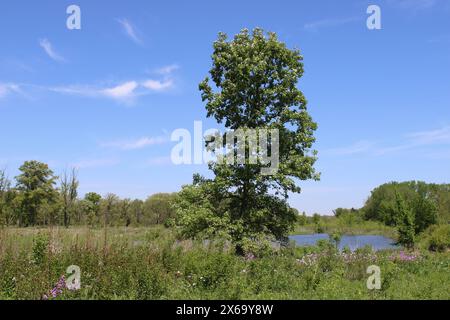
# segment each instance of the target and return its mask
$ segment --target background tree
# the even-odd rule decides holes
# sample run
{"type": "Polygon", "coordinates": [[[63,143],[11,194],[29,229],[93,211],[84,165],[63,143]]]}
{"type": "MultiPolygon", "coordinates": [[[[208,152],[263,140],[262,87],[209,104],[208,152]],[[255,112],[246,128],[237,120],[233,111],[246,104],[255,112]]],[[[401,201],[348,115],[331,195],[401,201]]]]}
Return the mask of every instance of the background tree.
{"type": "Polygon", "coordinates": [[[170,219],[174,217],[175,213],[173,206],[174,196],[173,194],[165,193],[160,193],[150,196],[144,203],[144,213],[146,217],[148,217],[150,224],[165,224],[169,218],[170,219]]]}
{"type": "Polygon", "coordinates": [[[304,210],[301,215],[299,214],[297,218],[297,222],[300,226],[304,226],[307,222],[307,218],[306,213],[304,210]]]}
{"type": "Polygon", "coordinates": [[[6,171],[6,169],[0,169],[0,224],[5,225],[9,225],[11,222],[11,217],[12,209],[11,205],[13,200],[12,197],[11,182],[8,178],[6,171]]]}
{"type": "MultiPolygon", "coordinates": [[[[212,197],[218,196],[218,206],[211,207],[204,218],[210,222],[223,219],[218,225],[230,222],[233,226],[230,236],[240,251],[240,244],[245,239],[254,239],[263,235],[281,240],[285,240],[296,219],[295,213],[290,209],[286,201],[290,192],[301,192],[295,180],[319,179],[313,167],[316,160],[316,152],[311,150],[312,145],[315,140],[313,134],[317,127],[307,112],[306,99],[296,85],[303,72],[302,56],[298,50],[291,50],[278,40],[274,32],[267,35],[260,29],[255,29],[251,35],[245,28],[231,41],[227,41],[227,36],[221,32],[214,45],[213,64],[210,73],[213,87],[207,77],[199,86],[202,93],[202,100],[206,102],[207,116],[214,118],[228,129],[236,130],[257,129],[277,129],[279,133],[279,158],[280,164],[277,172],[272,175],[262,175],[260,171],[268,166],[263,164],[250,164],[247,157],[245,164],[227,164],[216,162],[209,165],[216,177],[211,181],[217,186],[213,190],[220,190],[219,194],[208,194],[212,197]]],[[[188,203],[181,201],[183,208],[179,208],[182,215],[192,215],[179,221],[194,223],[196,211],[194,203],[191,210],[186,210],[188,203]]],[[[205,229],[211,229],[208,224],[196,223],[201,233],[205,229]]],[[[207,144],[211,151],[215,151],[214,140],[207,144]]],[[[193,184],[198,187],[207,180],[200,180],[193,184]]],[[[186,194],[187,198],[192,190],[187,190],[186,194]]],[[[249,153],[248,144],[244,149],[249,153]]],[[[184,227],[192,229],[192,225],[184,227]]]]}
{"type": "Polygon", "coordinates": [[[118,209],[118,204],[120,200],[119,197],[114,194],[110,193],[109,193],[102,199],[100,207],[101,212],[103,219],[102,223],[106,226],[110,225],[115,218],[117,217],[118,209]]]}
{"type": "Polygon", "coordinates": [[[416,234],[421,232],[431,225],[440,222],[447,223],[449,217],[450,203],[450,185],[446,184],[439,185],[435,184],[427,184],[423,182],[410,181],[401,183],[395,182],[384,184],[374,189],[371,193],[371,195],[361,210],[364,216],[368,219],[381,221],[387,225],[393,226],[397,225],[399,212],[397,202],[397,193],[403,198],[406,206],[412,211],[414,218],[415,230],[416,234]]]}
{"type": "Polygon", "coordinates": [[[396,205],[398,214],[397,217],[397,223],[399,236],[398,239],[399,244],[401,244],[407,247],[411,247],[414,245],[415,237],[414,215],[410,208],[407,207],[404,200],[401,195],[397,193],[396,196],[396,205]]]}
{"type": "Polygon", "coordinates": [[[37,161],[26,161],[19,169],[22,173],[15,178],[17,182],[16,189],[20,192],[21,206],[20,225],[25,226],[36,225],[38,221],[38,213],[45,216],[42,217],[43,223],[54,223],[55,218],[54,213],[54,209],[50,207],[57,201],[57,192],[54,187],[57,177],[54,176],[53,171],[49,169],[48,165],[37,161]]]}
{"type": "Polygon", "coordinates": [[[142,200],[136,199],[134,200],[133,200],[130,207],[130,211],[133,218],[134,222],[136,225],[141,225],[139,224],[143,223],[144,211],[144,203],[142,200]]]}
{"type": "Polygon", "coordinates": [[[63,215],[63,223],[65,227],[69,226],[71,214],[75,212],[75,204],[78,194],[77,190],[79,185],[77,178],[77,174],[76,169],[73,168],[69,174],[66,172],[63,173],[60,183],[60,194],[62,199],[63,215]]]}
{"type": "Polygon", "coordinates": [[[123,199],[118,203],[119,208],[118,208],[120,216],[120,223],[121,225],[125,225],[127,227],[131,224],[132,220],[131,211],[131,200],[129,199],[123,199]]]}
{"type": "Polygon", "coordinates": [[[84,201],[83,199],[82,205],[84,213],[86,216],[86,222],[90,225],[92,226],[99,222],[100,217],[100,206],[102,198],[101,195],[98,194],[94,192],[90,192],[90,193],[85,194],[84,201]]]}

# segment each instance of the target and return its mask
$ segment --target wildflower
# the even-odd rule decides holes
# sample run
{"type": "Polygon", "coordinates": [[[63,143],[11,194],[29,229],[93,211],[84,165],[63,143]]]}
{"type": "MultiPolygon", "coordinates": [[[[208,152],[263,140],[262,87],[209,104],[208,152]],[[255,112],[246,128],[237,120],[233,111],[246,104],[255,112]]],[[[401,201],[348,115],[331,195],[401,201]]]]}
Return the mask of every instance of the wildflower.
{"type": "Polygon", "coordinates": [[[48,300],[49,296],[53,298],[56,298],[63,293],[63,290],[67,288],[65,280],[65,276],[63,274],[53,289],[51,289],[48,295],[46,294],[45,293],[42,297],[43,300],[48,300]]]}
{"type": "Polygon", "coordinates": [[[251,261],[256,259],[256,256],[252,253],[250,252],[245,255],[245,260],[247,261],[251,261]]]}
{"type": "Polygon", "coordinates": [[[420,258],[419,254],[415,253],[413,253],[409,254],[404,251],[399,251],[401,252],[397,255],[391,255],[390,259],[394,261],[407,262],[411,262],[415,261],[420,258]]]}

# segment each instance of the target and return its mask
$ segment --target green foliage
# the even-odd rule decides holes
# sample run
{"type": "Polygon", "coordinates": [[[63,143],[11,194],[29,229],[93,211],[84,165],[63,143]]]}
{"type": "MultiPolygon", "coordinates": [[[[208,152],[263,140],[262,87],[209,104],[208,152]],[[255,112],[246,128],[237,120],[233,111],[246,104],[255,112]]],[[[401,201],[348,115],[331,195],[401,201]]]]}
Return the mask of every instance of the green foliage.
{"type": "Polygon", "coordinates": [[[438,222],[438,220],[445,221],[450,218],[450,185],[445,184],[439,185],[413,181],[400,183],[394,182],[384,184],[374,189],[362,210],[366,218],[369,219],[381,221],[390,226],[395,226],[397,221],[398,214],[396,200],[396,193],[398,193],[405,199],[405,204],[413,213],[416,234],[421,232],[429,226],[438,222]]]}
{"type": "Polygon", "coordinates": [[[399,235],[398,239],[398,243],[407,247],[413,247],[415,240],[415,234],[414,217],[412,211],[407,207],[403,198],[398,194],[396,194],[396,212],[397,212],[396,216],[397,220],[396,224],[398,227],[398,231],[399,235]]]}
{"type": "Polygon", "coordinates": [[[64,172],[60,182],[60,193],[62,205],[63,217],[63,222],[64,226],[68,227],[70,223],[71,218],[75,213],[75,209],[78,192],[79,181],[77,179],[77,173],[75,169],[72,169],[71,173],[64,172]]]}
{"type": "Polygon", "coordinates": [[[85,194],[84,200],[81,201],[81,209],[85,216],[85,223],[88,225],[92,226],[96,224],[99,219],[100,211],[100,206],[102,198],[99,194],[92,192],[85,194]]]}
{"type": "Polygon", "coordinates": [[[39,299],[53,287],[69,265],[76,264],[81,268],[81,289],[77,291],[64,290],[57,300],[80,299],[104,299],[109,300],[126,299],[247,299],[251,300],[282,299],[448,299],[448,280],[450,276],[450,252],[415,252],[420,257],[412,261],[392,260],[396,252],[388,251],[372,252],[366,249],[342,253],[338,252],[332,243],[326,241],[315,247],[286,247],[258,257],[238,257],[222,243],[208,242],[176,241],[168,229],[159,226],[147,228],[111,228],[106,252],[103,245],[103,231],[90,228],[55,228],[37,231],[31,228],[21,229],[3,229],[0,235],[2,247],[0,251],[0,299],[39,299]],[[374,264],[381,268],[382,290],[367,290],[367,266],[374,264]]]}
{"type": "Polygon", "coordinates": [[[450,249],[450,224],[445,224],[441,225],[434,225],[428,228],[422,237],[423,239],[421,242],[425,244],[426,249],[434,251],[444,252],[450,249]]]}
{"type": "MultiPolygon", "coordinates": [[[[298,50],[291,50],[278,40],[274,33],[269,33],[267,37],[261,29],[255,29],[251,35],[247,30],[243,30],[230,41],[222,32],[214,43],[213,64],[210,74],[214,86],[210,86],[210,79],[206,78],[199,86],[202,93],[202,100],[206,102],[207,115],[224,124],[227,129],[236,130],[261,129],[277,129],[279,133],[279,169],[271,175],[262,175],[262,170],[267,168],[268,164],[250,163],[248,156],[240,163],[211,162],[209,166],[215,176],[211,181],[195,176],[193,186],[184,187],[178,200],[178,224],[182,226],[187,236],[224,234],[232,240],[240,251],[244,241],[273,237],[279,240],[285,240],[296,219],[297,214],[288,206],[286,201],[289,192],[301,192],[294,179],[305,180],[318,177],[313,167],[316,160],[315,153],[310,150],[315,139],[313,134],[317,126],[312,120],[307,111],[305,98],[296,85],[303,72],[302,56],[298,50]]],[[[250,151],[248,144],[237,145],[232,144],[232,152],[242,147],[248,155],[250,151]]],[[[213,138],[206,143],[210,151],[214,151],[219,148],[213,138]]]]}
{"type": "Polygon", "coordinates": [[[83,199],[78,199],[78,189],[79,183],[76,170],[72,169],[69,173],[63,171],[59,186],[55,187],[57,178],[46,164],[35,161],[27,161],[20,168],[22,173],[16,177],[16,185],[13,186],[4,169],[0,170],[0,225],[13,226],[63,225],[67,227],[71,225],[87,225],[93,227],[151,225],[159,224],[173,227],[175,215],[173,204],[176,194],[159,193],[149,197],[145,202],[141,200],[121,199],[116,195],[108,194],[104,197],[94,192],[86,193],[83,199]]]}
{"type": "Polygon", "coordinates": [[[43,234],[39,234],[34,240],[32,250],[33,262],[38,265],[41,265],[44,261],[47,255],[48,246],[49,244],[49,240],[47,236],[43,234]]]}
{"type": "Polygon", "coordinates": [[[175,212],[173,208],[173,203],[175,198],[175,194],[162,193],[158,193],[151,196],[144,202],[143,207],[144,213],[148,220],[149,224],[167,224],[169,219],[173,219],[175,215],[175,212]]]}
{"type": "Polygon", "coordinates": [[[297,221],[298,225],[302,226],[306,225],[307,221],[307,217],[305,212],[301,213],[303,214],[297,216],[297,221]]]}
{"type": "Polygon", "coordinates": [[[19,197],[22,209],[20,217],[20,224],[24,226],[35,225],[39,223],[42,224],[54,223],[56,219],[54,210],[50,215],[39,216],[43,208],[52,211],[51,205],[55,204],[57,200],[57,194],[54,188],[55,180],[58,178],[54,176],[53,171],[49,169],[48,165],[37,161],[26,161],[19,169],[22,173],[16,177],[17,182],[16,189],[20,191],[19,197]]]}

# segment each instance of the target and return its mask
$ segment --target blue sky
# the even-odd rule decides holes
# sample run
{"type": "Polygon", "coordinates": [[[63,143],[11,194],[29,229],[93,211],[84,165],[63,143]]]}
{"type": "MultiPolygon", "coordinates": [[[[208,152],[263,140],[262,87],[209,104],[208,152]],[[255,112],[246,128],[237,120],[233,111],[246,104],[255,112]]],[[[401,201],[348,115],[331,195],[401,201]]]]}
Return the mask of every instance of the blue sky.
{"type": "Polygon", "coordinates": [[[18,1],[3,1],[0,8],[0,164],[14,177],[22,161],[34,159],[48,163],[57,174],[72,166],[79,167],[80,192],[115,193],[122,197],[144,198],[152,193],[178,191],[181,185],[190,183],[194,172],[208,174],[206,165],[173,165],[169,160],[171,150],[176,143],[170,141],[170,133],[178,127],[193,131],[194,120],[203,121],[204,129],[218,127],[212,119],[207,119],[197,84],[206,76],[211,64],[212,43],[220,30],[233,36],[243,28],[261,27],[274,32],[292,48],[300,48],[304,57],[305,74],[298,85],[308,99],[310,112],[319,126],[315,148],[319,151],[318,169],[322,174],[321,182],[301,182],[303,194],[291,196],[290,204],[300,210],[330,214],[335,207],[360,207],[376,185],[393,180],[420,180],[439,183],[450,182],[450,0],[310,1],[99,1],[18,1]],[[380,5],[382,30],[368,30],[366,26],[368,4],[380,5]],[[66,9],[71,3],[81,7],[81,30],[68,30],[66,9]]]}

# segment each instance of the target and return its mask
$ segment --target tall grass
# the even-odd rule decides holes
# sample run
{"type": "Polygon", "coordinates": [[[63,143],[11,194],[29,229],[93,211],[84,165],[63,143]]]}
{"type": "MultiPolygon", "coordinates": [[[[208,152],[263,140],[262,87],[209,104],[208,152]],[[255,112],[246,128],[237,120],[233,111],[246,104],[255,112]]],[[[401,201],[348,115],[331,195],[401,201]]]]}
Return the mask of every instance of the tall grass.
{"type": "Polygon", "coordinates": [[[422,253],[415,253],[413,261],[404,261],[391,258],[398,254],[391,251],[372,253],[366,249],[353,253],[339,253],[330,245],[322,244],[318,247],[302,248],[290,247],[268,253],[259,257],[237,257],[226,243],[182,241],[177,240],[171,230],[160,228],[114,228],[104,229],[74,228],[54,228],[50,229],[0,229],[0,299],[41,299],[58,281],[70,265],[78,265],[81,269],[81,289],[77,291],[64,290],[58,299],[371,299],[449,299],[448,284],[450,277],[450,253],[422,253]],[[368,276],[365,271],[370,263],[380,266],[382,274],[382,289],[373,291],[367,289],[366,282],[368,276]]]}

